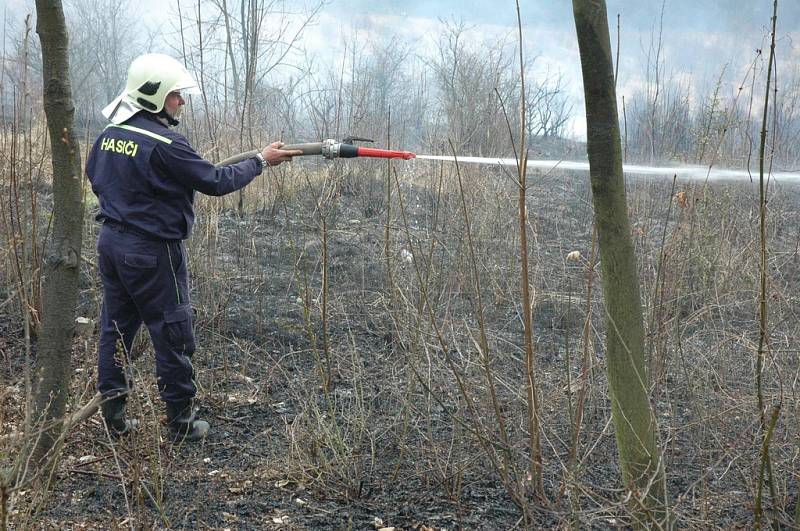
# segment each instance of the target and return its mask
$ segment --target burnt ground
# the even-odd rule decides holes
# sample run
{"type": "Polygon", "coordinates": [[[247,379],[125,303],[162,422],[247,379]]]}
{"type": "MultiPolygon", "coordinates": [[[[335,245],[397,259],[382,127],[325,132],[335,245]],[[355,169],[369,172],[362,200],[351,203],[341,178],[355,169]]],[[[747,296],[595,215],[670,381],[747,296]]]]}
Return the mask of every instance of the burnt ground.
{"type": "MultiPolygon", "coordinates": [[[[190,253],[198,350],[195,359],[202,417],[212,424],[211,436],[202,444],[176,446],[167,441],[162,408],[155,392],[153,354],[144,333],[134,349],[137,387],[128,409],[145,423],[141,432],[123,441],[109,441],[97,415],[68,434],[51,495],[44,500],[32,485],[21,485],[11,498],[11,528],[108,529],[509,529],[526,527],[522,512],[503,485],[496,467],[498,430],[477,342],[482,314],[518,488],[529,507],[529,528],[616,528],[631,525],[619,476],[605,372],[602,309],[597,278],[585,337],[587,261],[591,255],[591,215],[588,185],[578,176],[536,176],[529,203],[537,381],[542,404],[543,499],[533,496],[525,407],[523,334],[520,313],[515,190],[502,171],[465,170],[467,207],[481,285],[481,301],[477,297],[462,204],[453,175],[439,184],[418,166],[404,176],[402,208],[395,193],[389,239],[391,276],[386,275],[385,242],[386,201],[383,181],[355,166],[329,181],[314,175],[307,185],[253,188],[242,216],[232,200],[201,202],[190,253]],[[570,461],[572,430],[582,381],[589,382],[576,462],[570,461]],[[323,217],[328,229],[328,298],[322,297],[323,217]],[[588,380],[580,380],[584,353],[589,363],[588,380]],[[572,250],[581,251],[581,262],[563,259],[572,250]],[[466,398],[455,376],[465,383],[466,398]]],[[[653,391],[674,518],[682,528],[747,528],[752,526],[759,441],[753,375],[755,253],[752,188],[743,184],[679,185],[695,214],[672,200],[671,182],[635,181],[629,189],[634,234],[640,259],[653,391]]],[[[797,349],[797,190],[789,186],[774,191],[772,296],[775,351],[797,349]]],[[[798,367],[796,350],[772,357],[764,380],[770,404],[783,392],[783,412],[772,445],[778,499],[765,501],[768,516],[786,524],[796,496],[793,379],[798,367]]],[[[18,315],[2,310],[0,349],[4,360],[1,422],[5,434],[22,419],[24,346],[18,315]]],[[[92,386],[95,333],[74,342],[75,396],[92,386]]],[[[97,317],[99,290],[90,265],[85,266],[80,314],[97,317]]],[[[86,255],[91,263],[95,226],[88,226],[86,255]]]]}

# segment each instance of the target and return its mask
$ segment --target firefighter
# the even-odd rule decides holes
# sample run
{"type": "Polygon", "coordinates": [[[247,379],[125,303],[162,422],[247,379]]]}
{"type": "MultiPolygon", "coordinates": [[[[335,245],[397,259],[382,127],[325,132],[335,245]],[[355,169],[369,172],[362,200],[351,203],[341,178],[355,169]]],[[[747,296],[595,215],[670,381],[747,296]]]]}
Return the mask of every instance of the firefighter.
{"type": "Polygon", "coordinates": [[[187,257],[184,241],[190,236],[195,216],[193,205],[195,192],[219,197],[245,187],[268,166],[277,165],[303,153],[281,149],[282,142],[274,142],[250,159],[228,166],[217,168],[198,154],[184,136],[170,128],[178,125],[185,94],[199,94],[199,87],[181,63],[164,54],[146,54],[135,59],[129,67],[125,90],[101,112],[111,122],[95,142],[87,161],[86,171],[100,208],[97,220],[103,222],[98,239],[98,268],[103,287],[98,370],[98,389],[104,399],[101,408],[105,424],[113,435],[123,435],[137,427],[137,421],[125,417],[125,402],[132,385],[131,373],[127,369],[132,342],[142,323],[147,327],[154,346],[159,393],[165,403],[170,432],[174,440],[200,440],[209,432],[209,423],[196,418],[194,370],[191,361],[195,348],[187,269],[187,257]]]}

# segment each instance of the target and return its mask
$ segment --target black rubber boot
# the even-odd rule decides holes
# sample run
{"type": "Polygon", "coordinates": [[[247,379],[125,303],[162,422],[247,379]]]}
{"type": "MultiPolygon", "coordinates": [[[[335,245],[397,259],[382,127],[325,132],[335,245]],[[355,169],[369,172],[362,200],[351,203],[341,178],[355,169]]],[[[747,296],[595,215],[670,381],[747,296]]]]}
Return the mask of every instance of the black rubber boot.
{"type": "Polygon", "coordinates": [[[139,425],[138,419],[125,419],[125,407],[127,396],[123,394],[112,398],[105,399],[101,404],[101,408],[102,416],[110,434],[117,437],[128,435],[131,431],[135,431],[139,425]]]}
{"type": "Polygon", "coordinates": [[[203,439],[207,434],[210,428],[209,422],[195,419],[196,409],[191,399],[187,399],[182,401],[172,402],[166,402],[166,408],[169,425],[170,435],[173,441],[178,442],[187,441],[191,442],[203,439]]]}

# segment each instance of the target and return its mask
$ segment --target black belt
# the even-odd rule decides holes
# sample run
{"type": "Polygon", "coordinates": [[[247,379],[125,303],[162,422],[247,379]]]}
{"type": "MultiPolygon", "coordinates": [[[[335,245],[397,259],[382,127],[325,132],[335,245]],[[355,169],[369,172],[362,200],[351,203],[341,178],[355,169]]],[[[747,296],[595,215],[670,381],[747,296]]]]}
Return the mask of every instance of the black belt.
{"type": "Polygon", "coordinates": [[[127,224],[122,223],[115,220],[105,219],[103,224],[116,232],[134,234],[148,240],[159,242],[165,242],[169,243],[176,242],[180,242],[180,240],[170,240],[158,237],[150,233],[127,224]]]}

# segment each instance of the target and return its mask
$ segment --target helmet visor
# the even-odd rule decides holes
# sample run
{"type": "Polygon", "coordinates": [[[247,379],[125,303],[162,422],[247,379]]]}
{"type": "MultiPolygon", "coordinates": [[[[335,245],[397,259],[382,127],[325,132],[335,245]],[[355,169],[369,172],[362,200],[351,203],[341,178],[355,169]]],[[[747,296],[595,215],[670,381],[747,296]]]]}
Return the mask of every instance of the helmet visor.
{"type": "Polygon", "coordinates": [[[170,89],[169,92],[180,91],[183,93],[193,95],[201,94],[200,88],[196,82],[194,77],[188,71],[184,71],[179,77],[170,89]]]}

